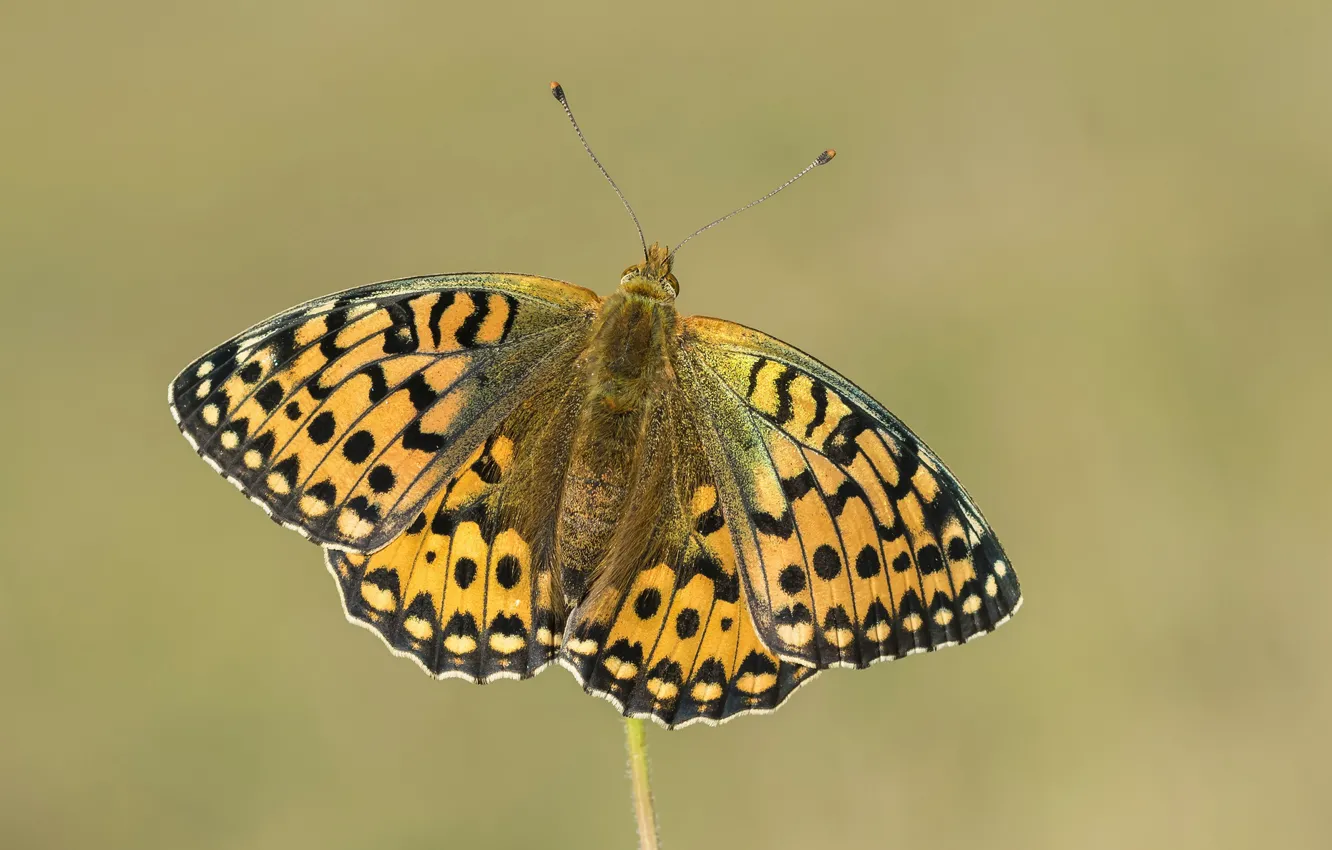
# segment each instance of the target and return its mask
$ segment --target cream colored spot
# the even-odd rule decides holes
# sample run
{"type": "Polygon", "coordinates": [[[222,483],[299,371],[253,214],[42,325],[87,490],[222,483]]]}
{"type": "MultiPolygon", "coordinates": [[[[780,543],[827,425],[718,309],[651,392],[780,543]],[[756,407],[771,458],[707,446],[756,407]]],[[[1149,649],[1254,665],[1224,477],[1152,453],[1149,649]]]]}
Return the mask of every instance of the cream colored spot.
{"type": "Polygon", "coordinates": [[[519,635],[506,635],[498,633],[492,633],[488,641],[491,649],[501,654],[511,654],[522,648],[526,643],[525,638],[519,635]]]}
{"type": "Polygon", "coordinates": [[[553,633],[549,628],[541,627],[536,631],[536,638],[539,643],[548,646],[558,646],[560,642],[560,636],[553,633]]]}
{"type": "Polygon", "coordinates": [[[672,699],[678,692],[678,687],[676,684],[657,678],[648,679],[646,686],[650,693],[657,699],[663,701],[672,699]]]}
{"type": "Polygon", "coordinates": [[[924,502],[929,503],[934,501],[938,492],[937,482],[924,465],[920,465],[912,477],[912,483],[924,502]]]}
{"type": "Polygon", "coordinates": [[[994,569],[995,574],[1001,577],[1005,576],[1009,570],[1004,562],[1000,560],[995,562],[994,569]]]}
{"type": "Polygon", "coordinates": [[[260,467],[263,461],[262,455],[257,451],[252,449],[247,451],[243,457],[243,461],[246,466],[251,469],[256,469],[260,467]]]}
{"type": "Polygon", "coordinates": [[[624,680],[633,678],[637,673],[638,669],[637,665],[612,657],[608,657],[603,661],[603,665],[608,672],[615,678],[624,680]]]}
{"type": "Polygon", "coordinates": [[[203,362],[198,368],[196,372],[196,377],[201,378],[213,371],[214,367],[213,362],[203,362]]]}
{"type": "Polygon", "coordinates": [[[697,682],[691,690],[691,695],[693,699],[699,702],[706,702],[718,698],[723,692],[723,687],[719,684],[708,682],[697,682]]]}
{"type": "Polygon", "coordinates": [[[270,473],[267,477],[266,482],[269,489],[274,493],[280,495],[287,495],[290,491],[290,485],[285,477],[277,473],[270,473]]]}
{"type": "Polygon", "coordinates": [[[945,626],[949,624],[953,618],[953,613],[950,609],[942,608],[934,614],[934,621],[940,626],[945,626]]]}
{"type": "Polygon", "coordinates": [[[361,594],[366,603],[376,610],[383,612],[392,611],[396,606],[396,596],[392,590],[383,588],[369,582],[361,582],[361,594]]]}
{"type": "MultiPolygon", "coordinates": [[[[340,532],[348,538],[357,539],[364,537],[370,533],[374,528],[373,524],[365,520],[354,510],[347,508],[340,513],[338,520],[338,527],[340,532]]],[[[270,487],[272,477],[270,475],[270,487]]]]}
{"type": "Polygon", "coordinates": [[[574,639],[568,642],[567,646],[570,651],[580,655],[590,655],[598,651],[599,646],[597,642],[591,639],[574,639]]]}
{"type": "Polygon", "coordinates": [[[220,408],[215,404],[208,404],[203,409],[201,415],[206,424],[213,426],[217,425],[220,417],[220,408]]]}
{"type": "Polygon", "coordinates": [[[778,636],[787,644],[793,646],[802,646],[810,642],[813,635],[813,626],[808,623],[798,623],[789,625],[777,625],[778,636]]]}
{"type": "Polygon", "coordinates": [[[975,595],[971,595],[963,600],[962,609],[966,614],[975,614],[981,607],[981,599],[975,595]]]}
{"type": "Polygon", "coordinates": [[[886,623],[881,621],[867,629],[867,635],[877,642],[881,642],[887,639],[891,632],[891,627],[886,623]]]}
{"type": "Polygon", "coordinates": [[[923,624],[923,620],[919,615],[912,613],[903,618],[902,624],[908,631],[913,632],[918,631],[923,624]]]}
{"type": "Polygon", "coordinates": [[[205,398],[210,392],[212,387],[211,380],[204,380],[198,387],[196,390],[196,397],[200,399],[205,398]]]}
{"type": "Polygon", "coordinates": [[[991,597],[997,596],[998,589],[997,588],[997,582],[994,576],[992,575],[987,578],[984,588],[986,594],[991,597]]]}
{"type": "Polygon", "coordinates": [[[832,628],[824,631],[826,640],[840,648],[848,646],[854,640],[854,635],[852,631],[848,629],[844,629],[832,628]]]}
{"type": "Polygon", "coordinates": [[[747,673],[739,677],[736,681],[736,688],[751,694],[760,694],[776,685],[777,678],[776,674],[765,673],[761,674],[747,673]]]}
{"type": "Polygon", "coordinates": [[[220,444],[226,449],[230,450],[236,448],[239,442],[239,436],[235,431],[227,430],[222,433],[220,437],[220,444]]]}
{"type": "Polygon", "coordinates": [[[322,500],[310,495],[305,495],[300,500],[300,507],[302,512],[310,516],[321,516],[329,510],[330,505],[322,500]]]}
{"type": "Polygon", "coordinates": [[[403,626],[406,631],[419,641],[424,641],[429,639],[432,635],[434,630],[432,624],[424,618],[412,616],[405,619],[403,626]]]}
{"type": "Polygon", "coordinates": [[[477,646],[475,639],[467,635],[450,635],[444,639],[443,643],[445,647],[449,652],[460,655],[468,653],[474,650],[477,646]]]}
{"type": "Polygon", "coordinates": [[[347,313],[347,318],[350,320],[365,315],[379,308],[376,303],[365,303],[350,308],[347,313]]]}

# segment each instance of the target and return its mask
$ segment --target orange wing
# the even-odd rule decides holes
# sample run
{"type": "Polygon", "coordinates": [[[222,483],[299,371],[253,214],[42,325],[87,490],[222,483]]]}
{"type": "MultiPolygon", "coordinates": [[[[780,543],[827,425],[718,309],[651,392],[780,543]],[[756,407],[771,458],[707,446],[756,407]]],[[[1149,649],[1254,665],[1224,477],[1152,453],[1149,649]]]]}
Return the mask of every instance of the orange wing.
{"type": "Polygon", "coordinates": [[[999,627],[1022,603],[1018,581],[998,540],[969,496],[939,459],[895,417],[847,380],[803,352],[759,332],[720,320],[696,317],[681,322],[682,384],[701,412],[703,442],[717,477],[723,513],[731,526],[747,600],[762,642],[779,657],[816,666],[866,666],[872,662],[961,643],[999,627]]]}
{"type": "Polygon", "coordinates": [[[480,682],[533,676],[552,660],[561,642],[567,607],[553,584],[552,559],[560,483],[580,402],[576,382],[549,382],[541,386],[472,452],[465,462],[431,498],[403,533],[373,555],[326,549],[326,561],[338,581],[348,617],[377,631],[394,652],[411,656],[431,674],[480,682]]]}
{"type": "Polygon", "coordinates": [[[399,536],[473,449],[546,377],[564,371],[581,349],[600,300],[588,290],[543,278],[493,274],[465,274],[402,280],[359,288],[293,308],[241,334],[190,364],[169,386],[171,409],[184,435],[206,460],[281,523],[323,544],[353,551],[374,551],[399,536]]]}

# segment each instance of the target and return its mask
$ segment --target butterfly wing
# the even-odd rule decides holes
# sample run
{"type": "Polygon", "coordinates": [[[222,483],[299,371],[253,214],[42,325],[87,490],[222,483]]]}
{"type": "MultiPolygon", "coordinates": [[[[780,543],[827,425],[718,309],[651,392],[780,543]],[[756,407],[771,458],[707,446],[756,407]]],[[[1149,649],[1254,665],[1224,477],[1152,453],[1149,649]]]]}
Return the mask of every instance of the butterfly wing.
{"type": "Polygon", "coordinates": [[[570,614],[559,658],[588,692],[608,699],[627,716],[649,717],[671,729],[695,722],[715,723],[744,714],[773,710],[816,670],[776,658],[760,641],[741,586],[732,539],[686,398],[669,386],[646,426],[632,487],[624,503],[633,507],[609,549],[603,567],[576,609],[570,614]]]}
{"type": "Polygon", "coordinates": [[[428,502],[403,533],[373,555],[326,548],[326,562],[338,581],[348,618],[376,630],[395,653],[411,656],[432,675],[483,682],[499,678],[528,678],[550,663],[559,645],[565,620],[565,604],[553,587],[551,562],[562,472],[568,456],[580,398],[575,381],[545,381],[470,456],[428,502]]]}
{"type": "Polygon", "coordinates": [[[680,322],[681,383],[703,423],[699,431],[716,477],[723,515],[730,526],[747,605],[763,644],[780,658],[818,667],[857,666],[963,642],[999,627],[1021,604],[1020,588],[1000,543],[969,496],[943,464],[904,424],[852,383],[808,355],[763,333],[721,320],[693,316],[680,322]]]}
{"type": "Polygon", "coordinates": [[[325,545],[355,551],[375,551],[396,538],[493,430],[543,381],[568,369],[582,348],[600,300],[589,290],[544,278],[498,274],[465,274],[408,279],[362,287],[301,305],[263,322],[195,360],[168,387],[173,417],[199,454],[278,521],[325,545]]]}

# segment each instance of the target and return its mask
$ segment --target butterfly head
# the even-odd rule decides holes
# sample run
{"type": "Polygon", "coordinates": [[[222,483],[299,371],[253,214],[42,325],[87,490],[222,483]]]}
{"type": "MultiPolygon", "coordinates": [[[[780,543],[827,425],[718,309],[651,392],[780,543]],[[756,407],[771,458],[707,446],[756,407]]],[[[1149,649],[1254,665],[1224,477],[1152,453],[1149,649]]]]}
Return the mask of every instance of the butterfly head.
{"type": "Polygon", "coordinates": [[[661,300],[673,300],[679,291],[679,283],[671,271],[672,258],[669,250],[657,243],[653,243],[647,250],[645,261],[625,268],[620,285],[627,291],[661,300]]]}

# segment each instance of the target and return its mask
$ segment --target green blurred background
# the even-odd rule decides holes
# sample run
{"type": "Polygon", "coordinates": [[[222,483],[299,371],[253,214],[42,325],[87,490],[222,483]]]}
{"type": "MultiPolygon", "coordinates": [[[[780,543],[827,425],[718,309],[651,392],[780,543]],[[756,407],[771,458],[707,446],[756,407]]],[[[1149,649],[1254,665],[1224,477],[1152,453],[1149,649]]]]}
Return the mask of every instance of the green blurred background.
{"type": "Polygon", "coordinates": [[[631,847],[634,839],[619,717],[557,669],[524,684],[436,683],[345,620],[317,549],[266,519],[192,454],[165,409],[166,382],[188,360],[257,320],[304,299],[378,279],[455,270],[531,271],[609,292],[638,251],[630,222],[582,152],[546,86],[560,79],[592,142],[655,238],[668,242],[772,187],[829,145],[841,156],[777,200],[692,243],[678,263],[682,309],[753,324],[820,356],[902,415],[951,465],[997,527],[1021,576],[1028,604],[1011,625],[974,646],[862,672],[828,672],[774,716],[650,736],[663,838],[671,848],[1325,848],[1332,845],[1329,416],[1332,412],[1332,6],[1325,2],[777,2],[744,10],[719,2],[502,4],[241,2],[217,4],[129,1],[7,4],[0,14],[0,285],[3,289],[3,567],[0,571],[0,846],[11,848],[631,847]]]}

